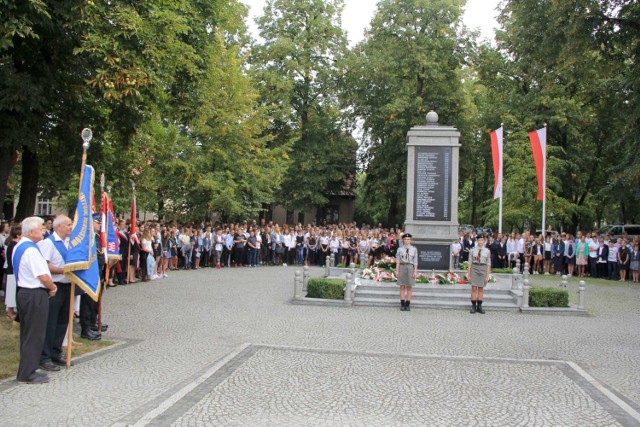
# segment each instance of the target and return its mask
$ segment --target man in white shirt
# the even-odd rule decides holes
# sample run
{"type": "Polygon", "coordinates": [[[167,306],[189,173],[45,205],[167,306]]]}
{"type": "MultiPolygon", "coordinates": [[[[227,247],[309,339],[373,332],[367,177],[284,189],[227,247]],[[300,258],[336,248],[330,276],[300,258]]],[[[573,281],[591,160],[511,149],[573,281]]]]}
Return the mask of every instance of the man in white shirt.
{"type": "Polygon", "coordinates": [[[460,255],[462,248],[462,246],[459,240],[454,240],[454,241],[451,248],[453,259],[453,268],[455,269],[459,268],[459,263],[460,255]]]}
{"type": "Polygon", "coordinates": [[[15,247],[12,258],[17,285],[17,304],[20,320],[20,362],[17,375],[18,382],[34,384],[45,383],[49,381],[49,376],[35,372],[38,367],[45,338],[49,305],[48,298],[56,295],[57,288],[51,277],[47,263],[40,252],[36,243],[42,240],[44,233],[43,219],[36,217],[29,217],[22,221],[22,238],[15,247]]]}
{"type": "Polygon", "coordinates": [[[525,242],[527,237],[527,233],[526,232],[521,235],[520,239],[517,240],[517,250],[521,265],[521,272],[525,271],[524,270],[525,257],[524,256],[525,246],[525,242]]]}
{"type": "Polygon", "coordinates": [[[597,261],[599,244],[597,238],[588,237],[586,240],[588,244],[589,256],[589,261],[590,273],[593,278],[597,277],[597,261]]]}
{"type": "MultiPolygon", "coordinates": [[[[65,259],[72,229],[72,220],[64,215],[58,215],[53,222],[53,233],[37,243],[39,249],[48,264],[52,279],[58,290],[55,296],[49,299],[49,306],[46,335],[39,366],[46,371],[60,371],[59,366],[66,366],[66,360],[64,356],[62,346],[68,327],[69,306],[70,298],[70,281],[64,274],[65,259]]],[[[94,232],[91,228],[88,233],[94,232]]]]}

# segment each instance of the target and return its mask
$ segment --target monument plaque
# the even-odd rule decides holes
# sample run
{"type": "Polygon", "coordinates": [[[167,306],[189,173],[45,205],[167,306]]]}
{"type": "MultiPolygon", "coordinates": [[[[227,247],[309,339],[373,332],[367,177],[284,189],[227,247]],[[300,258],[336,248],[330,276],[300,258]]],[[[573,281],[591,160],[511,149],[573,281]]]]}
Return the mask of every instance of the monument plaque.
{"type": "Polygon", "coordinates": [[[444,271],[448,271],[450,266],[450,245],[426,244],[416,243],[415,245],[418,252],[418,269],[421,270],[433,270],[432,269],[444,271]]]}
{"type": "Polygon", "coordinates": [[[450,197],[451,193],[451,171],[452,151],[451,147],[444,147],[424,146],[415,148],[415,189],[414,220],[451,221],[450,197]]]}

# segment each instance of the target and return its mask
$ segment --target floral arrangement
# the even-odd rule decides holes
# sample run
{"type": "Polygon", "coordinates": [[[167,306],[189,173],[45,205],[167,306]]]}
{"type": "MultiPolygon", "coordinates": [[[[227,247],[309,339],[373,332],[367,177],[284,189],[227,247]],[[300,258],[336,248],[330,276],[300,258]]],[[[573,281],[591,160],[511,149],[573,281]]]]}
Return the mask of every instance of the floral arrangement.
{"type": "Polygon", "coordinates": [[[397,260],[395,257],[385,256],[379,260],[375,261],[373,265],[373,268],[377,268],[379,269],[395,271],[397,260]]]}

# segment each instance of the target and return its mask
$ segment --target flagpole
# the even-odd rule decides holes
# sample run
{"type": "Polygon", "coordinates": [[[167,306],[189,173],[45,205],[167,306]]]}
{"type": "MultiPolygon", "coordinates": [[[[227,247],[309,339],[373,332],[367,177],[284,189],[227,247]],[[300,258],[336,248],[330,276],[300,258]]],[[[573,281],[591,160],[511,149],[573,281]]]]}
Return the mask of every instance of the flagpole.
{"type": "MultiPolygon", "coordinates": [[[[71,280],[70,294],[68,322],[66,358],[66,368],[70,367],[73,338],[73,322],[75,291],[75,283],[71,280]]],[[[89,143],[92,138],[92,131],[88,128],[84,128],[81,133],[83,151],[81,165],[81,169],[78,194],[81,192],[85,166],[86,166],[87,150],[89,146],[89,143]]]]}
{"type": "MultiPolygon", "coordinates": [[[[105,282],[99,283],[100,291],[98,299],[97,315],[98,327],[98,333],[102,332],[101,331],[102,321],[102,311],[103,287],[107,280],[108,268],[108,259],[106,256],[106,247],[103,247],[103,252],[105,255],[105,272],[106,270],[104,281],[105,282]]],[[[104,191],[105,177],[103,172],[100,178],[101,200],[101,214],[104,209],[102,205],[104,202],[104,196],[103,198],[104,191]]],[[[108,233],[107,226],[108,228],[108,221],[101,216],[101,226],[104,221],[105,232],[108,233]]],[[[103,244],[101,236],[101,246],[103,244]]]]}
{"type": "Polygon", "coordinates": [[[543,175],[542,179],[543,189],[543,195],[542,218],[542,234],[543,238],[546,238],[546,226],[545,222],[546,218],[546,157],[548,136],[547,131],[547,125],[545,122],[544,126],[545,132],[545,140],[543,158],[543,175]]]}
{"type": "Polygon", "coordinates": [[[504,189],[503,174],[504,152],[504,123],[501,123],[502,133],[502,154],[501,158],[499,174],[500,184],[500,189],[499,212],[499,226],[498,233],[502,235],[503,213],[503,199],[504,189]]]}
{"type": "MultiPolygon", "coordinates": [[[[133,259],[131,253],[131,248],[132,244],[131,243],[132,237],[131,232],[129,232],[128,247],[127,271],[127,284],[131,283],[129,279],[130,278],[131,260],[133,259]]],[[[135,183],[132,182],[132,201],[135,193],[135,183]]],[[[130,231],[131,229],[131,223],[130,225],[130,231]]]]}

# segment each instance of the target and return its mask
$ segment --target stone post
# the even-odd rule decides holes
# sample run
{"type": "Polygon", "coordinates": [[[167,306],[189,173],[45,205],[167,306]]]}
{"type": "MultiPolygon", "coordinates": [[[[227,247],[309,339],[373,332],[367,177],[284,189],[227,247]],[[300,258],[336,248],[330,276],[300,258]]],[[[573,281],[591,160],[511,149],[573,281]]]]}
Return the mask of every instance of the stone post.
{"type": "Polygon", "coordinates": [[[325,260],[325,277],[329,277],[330,273],[331,265],[331,256],[327,256],[325,260]]]}
{"type": "Polygon", "coordinates": [[[529,292],[530,288],[528,279],[525,279],[524,282],[523,291],[523,295],[522,308],[529,308],[529,292]]]}
{"type": "Polygon", "coordinates": [[[568,279],[567,275],[562,275],[561,280],[561,284],[559,285],[563,288],[567,288],[568,283],[568,279]]]}
{"type": "Polygon", "coordinates": [[[352,294],[351,297],[352,299],[355,298],[355,285],[356,273],[355,264],[352,262],[349,267],[349,272],[351,275],[352,279],[351,294],[352,294]]]}
{"type": "Polygon", "coordinates": [[[335,257],[333,253],[330,257],[330,267],[335,267],[335,257]]]}
{"type": "MultiPolygon", "coordinates": [[[[364,257],[366,258],[360,257],[359,261],[360,267],[362,269],[368,268],[367,267],[368,263],[368,256],[364,257]]],[[[353,263],[352,264],[353,266],[353,263]]]]}
{"type": "Polygon", "coordinates": [[[517,268],[518,272],[520,272],[521,264],[519,257],[517,260],[516,258],[515,268],[517,268]]]}
{"type": "Polygon", "coordinates": [[[353,277],[351,273],[347,273],[346,277],[344,295],[344,301],[348,303],[352,302],[351,294],[353,277]]]}
{"type": "Polygon", "coordinates": [[[581,280],[579,283],[579,303],[578,308],[584,310],[585,308],[585,297],[586,285],[585,281],[581,280]]]}
{"type": "Polygon", "coordinates": [[[307,291],[307,287],[310,274],[309,272],[309,268],[306,264],[303,268],[303,291],[307,291]]]}
{"type": "Polygon", "coordinates": [[[523,272],[523,276],[526,282],[527,279],[528,281],[529,273],[529,265],[526,261],[524,264],[523,272]]]}
{"type": "Polygon", "coordinates": [[[295,272],[294,285],[294,299],[301,299],[302,297],[302,274],[300,270],[296,270],[295,272]]]}
{"type": "Polygon", "coordinates": [[[511,288],[512,290],[516,290],[519,289],[519,271],[517,267],[514,267],[512,270],[512,284],[511,288]]]}

